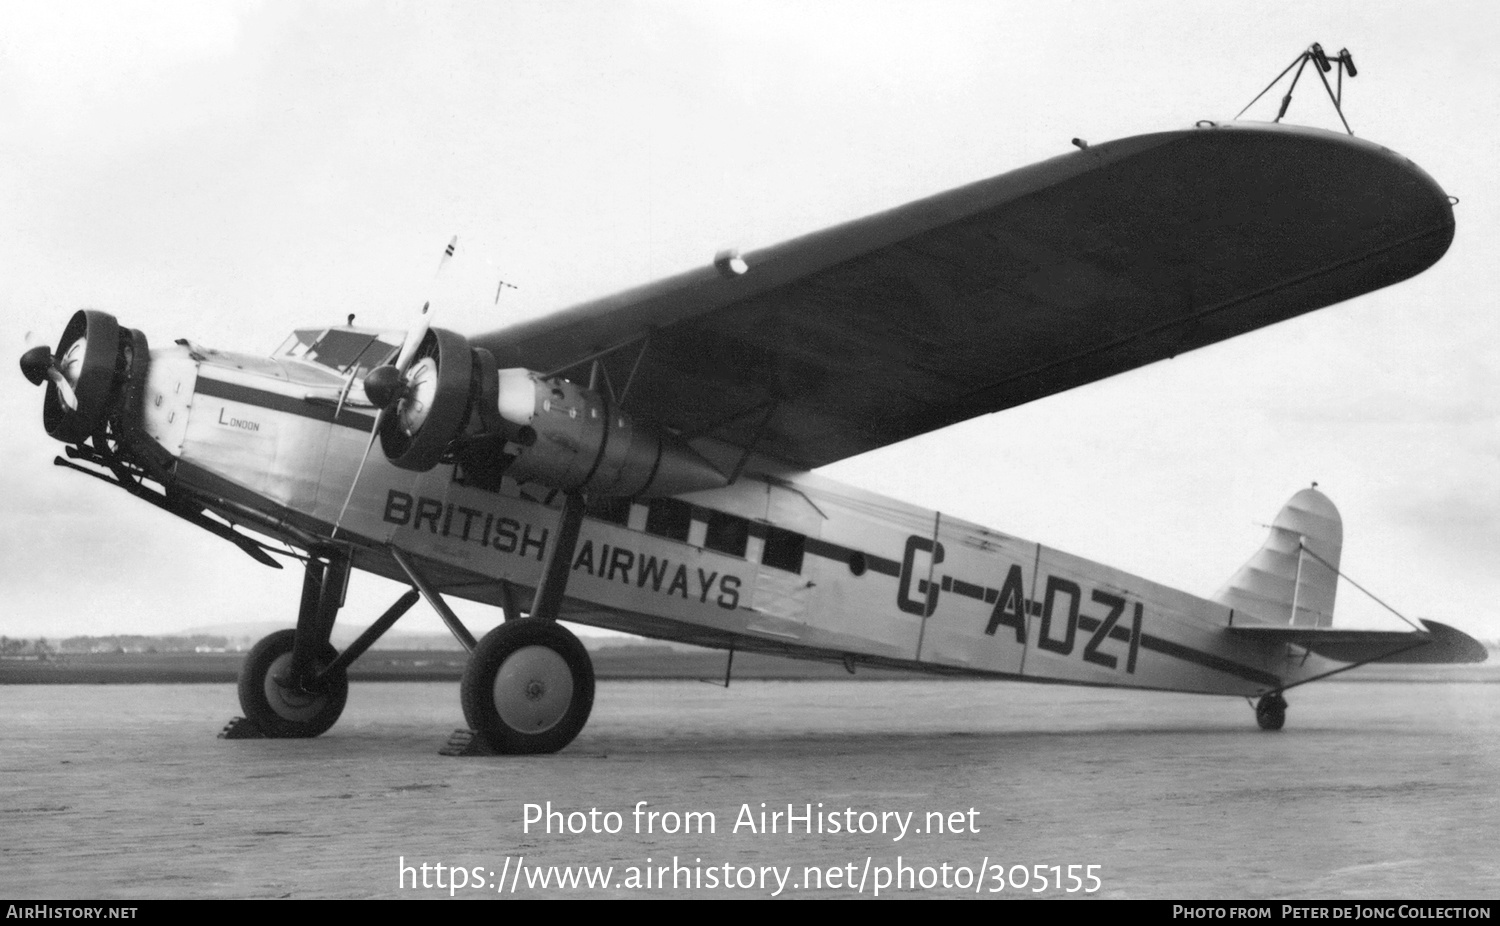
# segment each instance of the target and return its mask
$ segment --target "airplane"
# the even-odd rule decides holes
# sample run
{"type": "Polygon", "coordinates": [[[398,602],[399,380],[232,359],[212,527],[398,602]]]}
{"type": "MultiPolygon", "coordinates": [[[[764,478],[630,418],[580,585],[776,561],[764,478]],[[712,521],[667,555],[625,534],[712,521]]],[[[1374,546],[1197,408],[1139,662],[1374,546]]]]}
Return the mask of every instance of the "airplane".
{"type": "Polygon", "coordinates": [[[54,350],[38,346],[22,356],[22,373],[45,390],[42,419],[49,435],[69,446],[55,462],[99,477],[236,545],[265,565],[290,555],[306,569],[295,627],[266,636],[248,654],[237,686],[247,735],[315,737],[334,726],[348,698],[347,668],[422,597],[469,652],[459,698],[477,747],[502,755],[560,751],[585,728],[596,693],[588,651],[562,621],[737,652],[755,652],[943,675],[1245,696],[1261,729],[1283,728],[1289,689],[1370,662],[1480,662],[1486,650],[1464,632],[1431,620],[1398,632],[1333,627],[1343,531],[1337,509],[1315,487],[1299,490],[1275,518],[1264,546],[1211,598],[1196,597],[1027,540],[842,484],[812,471],[844,458],[1038,399],[1334,304],[1415,276],[1444,256],[1455,233],[1451,200],[1431,177],[1400,154],[1350,135],[1280,123],[1210,122],[1093,145],[893,209],[752,252],[723,251],[699,269],[472,337],[430,325],[429,303],[406,331],[333,324],[295,330],[271,356],[212,349],[185,339],[161,347],[95,308],[74,313],[54,350]],[[353,570],[367,570],[410,588],[341,652],[329,642],[353,570]],[[505,618],[478,640],[447,605],[452,596],[500,607],[505,618]]]}

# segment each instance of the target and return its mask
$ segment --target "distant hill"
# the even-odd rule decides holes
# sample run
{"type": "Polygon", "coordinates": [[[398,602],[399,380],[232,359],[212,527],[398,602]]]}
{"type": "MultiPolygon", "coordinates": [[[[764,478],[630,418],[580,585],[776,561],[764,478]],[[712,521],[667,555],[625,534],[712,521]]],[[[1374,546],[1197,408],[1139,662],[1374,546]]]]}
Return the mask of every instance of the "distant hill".
{"type": "MultiPolygon", "coordinates": [[[[247,650],[264,637],[274,632],[295,626],[294,620],[282,621],[242,622],[199,626],[160,636],[167,637],[217,636],[227,639],[231,650],[247,650]]],[[[458,651],[462,649],[452,635],[447,633],[404,632],[399,630],[391,630],[375,643],[374,649],[427,650],[458,651]]],[[[342,649],[355,640],[367,627],[340,623],[335,626],[331,640],[336,647],[342,649]]]]}
{"type": "MultiPolygon", "coordinates": [[[[263,637],[276,631],[294,626],[292,622],[265,621],[229,623],[201,626],[159,636],[165,638],[179,638],[205,636],[220,637],[228,641],[227,649],[234,651],[247,650],[263,637]]],[[[375,650],[432,651],[460,652],[462,648],[451,634],[444,632],[405,632],[393,629],[381,637],[374,645],[375,650]]],[[[625,645],[637,645],[649,642],[642,638],[568,623],[588,649],[593,650],[625,645]]],[[[341,624],[335,626],[331,641],[338,648],[343,649],[365,631],[365,626],[341,624]]],[[[686,645],[648,641],[655,645],[663,645],[675,648],[686,645]]],[[[694,651],[698,647],[685,647],[694,651]]]]}

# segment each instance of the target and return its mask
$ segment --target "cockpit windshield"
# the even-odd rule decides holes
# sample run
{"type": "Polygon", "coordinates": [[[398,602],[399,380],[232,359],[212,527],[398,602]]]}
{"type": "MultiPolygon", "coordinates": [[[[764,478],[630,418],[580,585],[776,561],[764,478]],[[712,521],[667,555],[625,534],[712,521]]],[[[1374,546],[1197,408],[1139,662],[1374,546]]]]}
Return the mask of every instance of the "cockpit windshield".
{"type": "Polygon", "coordinates": [[[297,329],[272,356],[314,362],[343,374],[355,370],[357,377],[362,377],[375,367],[392,361],[400,347],[404,334],[400,332],[385,332],[345,328],[297,329]]]}

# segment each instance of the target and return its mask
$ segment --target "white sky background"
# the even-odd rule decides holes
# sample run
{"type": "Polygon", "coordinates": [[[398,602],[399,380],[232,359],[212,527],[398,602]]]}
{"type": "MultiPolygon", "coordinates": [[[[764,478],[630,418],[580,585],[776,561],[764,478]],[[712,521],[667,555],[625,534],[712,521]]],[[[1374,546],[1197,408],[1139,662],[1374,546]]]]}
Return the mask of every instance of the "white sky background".
{"type": "MultiPolygon", "coordinates": [[[[1208,596],[1263,542],[1266,524],[1292,493],[1316,479],[1345,516],[1344,571],[1409,615],[1438,618],[1485,637],[1500,637],[1500,335],[1495,159],[1500,80],[1494,7],[1486,3],[782,3],[419,3],[415,4],[5,3],[0,9],[0,339],[18,357],[31,337],[50,345],[76,307],[105,308],[161,346],[180,336],[221,348],[270,352],[294,326],[339,323],[351,311],[365,324],[405,326],[451,234],[461,241],[437,324],[471,333],[707,262],[723,246],[757,247],[1065,152],[1075,135],[1094,142],[1232,116],[1310,41],[1352,49],[1361,74],[1346,84],[1346,114],[1357,133],[1411,157],[1460,199],[1456,242],[1440,264],[1409,282],[1224,344],[847,462],[827,474],[1208,596]],[[520,287],[492,300],[500,276],[520,287]]],[[[50,465],[62,448],[40,426],[41,393],[15,372],[1,378],[0,633],[16,636],[159,632],[225,622],[295,619],[300,574],[266,570],[230,546],[115,489],[50,465]]],[[[342,619],[367,624],[396,594],[395,586],[360,575],[342,619]]],[[[1309,69],[1287,120],[1337,129],[1337,119],[1309,69]]],[[[1340,622],[1373,623],[1380,611],[1343,585],[1340,622]]],[[[423,606],[401,624],[409,630],[441,627],[423,606]]],[[[468,607],[476,631],[499,619],[493,610],[468,607]]],[[[1279,89],[1249,115],[1274,116],[1279,89]]]]}

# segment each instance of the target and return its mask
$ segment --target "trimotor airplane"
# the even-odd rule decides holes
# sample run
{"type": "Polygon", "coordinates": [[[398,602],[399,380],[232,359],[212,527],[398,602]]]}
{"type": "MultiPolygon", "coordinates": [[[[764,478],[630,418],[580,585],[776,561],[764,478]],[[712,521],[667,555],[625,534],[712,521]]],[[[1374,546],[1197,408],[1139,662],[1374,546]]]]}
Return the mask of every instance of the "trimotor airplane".
{"type": "Polygon", "coordinates": [[[776,654],[940,674],[1246,696],[1266,730],[1284,725],[1287,689],[1363,663],[1482,661],[1485,649],[1462,632],[1429,620],[1409,631],[1354,631],[1331,626],[1343,535],[1337,510],[1316,488],[1298,491],[1275,519],[1264,547],[1212,598],[1199,598],[1029,541],[831,481],[810,471],[840,459],[1145,365],[1410,278],[1441,258],[1455,233],[1452,203],[1435,181],[1403,156],[1351,136],[1283,124],[1208,123],[1096,145],[760,251],[723,253],[698,270],[469,339],[421,320],[405,332],[336,325],[297,330],[269,357],[211,349],[183,339],[161,348],[100,310],[77,311],[53,351],[35,347],[21,359],[26,376],[45,387],[44,426],[69,449],[57,463],[95,474],[277,566],[269,552],[293,554],[307,570],[295,628],[268,635],[247,654],[238,689],[247,724],[264,737],[315,737],[335,724],[347,700],[347,667],[423,596],[471,653],[460,687],[463,712],[479,743],[501,753],[554,752],[585,726],[596,692],[589,654],[558,619],[713,648],[776,654]],[[329,640],[352,568],[398,580],[411,588],[342,653],[329,640]],[[449,595],[500,606],[506,619],[477,641],[445,604],[449,595]]]}

